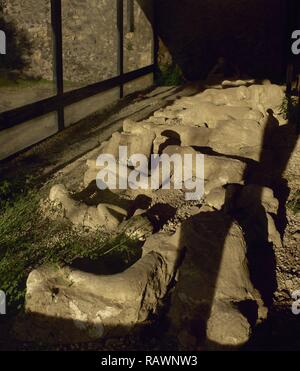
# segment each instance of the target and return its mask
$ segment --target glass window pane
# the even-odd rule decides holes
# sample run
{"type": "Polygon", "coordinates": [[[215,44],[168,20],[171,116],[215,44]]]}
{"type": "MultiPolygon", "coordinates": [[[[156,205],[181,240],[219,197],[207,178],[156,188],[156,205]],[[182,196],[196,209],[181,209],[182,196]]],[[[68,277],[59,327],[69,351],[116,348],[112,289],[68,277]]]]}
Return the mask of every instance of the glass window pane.
{"type": "Polygon", "coordinates": [[[151,1],[145,2],[146,1],[124,0],[124,72],[129,72],[153,64],[153,31],[151,23],[152,13],[151,1]]]}
{"type": "Polygon", "coordinates": [[[146,89],[152,86],[153,86],[154,81],[154,77],[152,72],[151,74],[149,74],[124,84],[124,96],[127,96],[136,92],[145,90],[146,89]]]}
{"type": "Polygon", "coordinates": [[[120,97],[120,92],[119,87],[117,87],[98,94],[94,95],[79,102],[70,105],[66,107],[64,111],[65,113],[65,127],[71,126],[72,124],[76,123],[90,115],[98,113],[102,111],[117,101],[120,97]]]}
{"type": "Polygon", "coordinates": [[[48,114],[15,126],[11,128],[0,131],[0,160],[1,160],[26,148],[41,141],[54,134],[58,131],[57,122],[57,116],[55,112],[48,114]]]}
{"type": "Polygon", "coordinates": [[[0,56],[0,112],[6,111],[12,109],[52,96],[55,92],[55,85],[53,81],[53,68],[51,18],[50,1],[40,0],[7,0],[0,3],[0,30],[4,31],[6,39],[6,54],[0,56]]]}
{"type": "Polygon", "coordinates": [[[117,53],[118,40],[117,35],[117,9],[115,0],[87,0],[83,1],[73,0],[62,0],[63,49],[65,89],[66,91],[78,88],[111,78],[118,74],[117,53]]]}

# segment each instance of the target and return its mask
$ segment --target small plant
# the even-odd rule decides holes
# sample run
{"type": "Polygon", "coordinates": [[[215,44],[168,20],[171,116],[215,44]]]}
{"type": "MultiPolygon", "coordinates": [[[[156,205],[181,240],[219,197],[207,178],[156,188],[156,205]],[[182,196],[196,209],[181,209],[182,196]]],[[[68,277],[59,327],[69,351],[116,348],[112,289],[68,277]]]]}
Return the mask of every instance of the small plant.
{"type": "Polygon", "coordinates": [[[288,202],[287,205],[288,209],[292,211],[294,214],[298,214],[296,213],[300,212],[300,191],[298,191],[294,193],[291,198],[288,202]]]}
{"type": "Polygon", "coordinates": [[[181,70],[179,66],[174,64],[170,65],[161,67],[158,73],[157,78],[157,84],[163,86],[177,86],[181,85],[184,81],[184,78],[181,70]]]}

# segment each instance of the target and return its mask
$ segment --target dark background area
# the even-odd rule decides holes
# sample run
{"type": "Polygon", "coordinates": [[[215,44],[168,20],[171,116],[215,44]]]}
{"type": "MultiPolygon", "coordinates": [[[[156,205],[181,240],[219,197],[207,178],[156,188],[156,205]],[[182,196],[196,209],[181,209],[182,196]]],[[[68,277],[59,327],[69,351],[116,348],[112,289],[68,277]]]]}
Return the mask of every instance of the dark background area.
{"type": "Polygon", "coordinates": [[[158,17],[158,32],[161,39],[173,57],[173,62],[179,65],[187,79],[192,80],[205,78],[216,63],[219,57],[224,57],[227,62],[239,69],[242,75],[248,75],[257,78],[270,78],[274,80],[280,80],[285,77],[288,36],[288,7],[294,0],[157,0],[156,4],[158,17]]]}

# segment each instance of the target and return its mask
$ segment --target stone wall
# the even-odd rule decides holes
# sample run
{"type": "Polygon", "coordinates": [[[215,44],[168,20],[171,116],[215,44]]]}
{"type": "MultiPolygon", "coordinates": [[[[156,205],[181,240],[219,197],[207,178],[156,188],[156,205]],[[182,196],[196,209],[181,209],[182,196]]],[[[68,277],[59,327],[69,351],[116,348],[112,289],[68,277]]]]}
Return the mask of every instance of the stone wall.
{"type": "Polygon", "coordinates": [[[92,83],[113,77],[117,75],[117,36],[116,13],[116,2],[109,0],[88,0],[83,2],[82,0],[63,0],[62,5],[63,29],[63,40],[65,68],[65,80],[70,81],[77,81],[81,83],[92,83]]]}
{"type": "MultiPolygon", "coordinates": [[[[65,81],[84,85],[100,81],[117,75],[117,43],[116,0],[62,0],[63,41],[64,77],[65,81]]],[[[22,62],[15,66],[15,68],[27,76],[35,78],[41,78],[49,80],[53,80],[51,16],[50,0],[3,0],[3,20],[12,29],[8,38],[8,59],[13,54],[18,54],[22,62]]],[[[125,65],[127,70],[132,70],[151,64],[152,60],[152,36],[151,27],[147,21],[146,17],[136,1],[134,7],[134,16],[135,32],[128,32],[126,12],[127,0],[125,0],[124,18],[125,28],[125,65]]],[[[14,67],[10,62],[10,68],[14,67]]]]}
{"type": "Polygon", "coordinates": [[[151,25],[153,17],[151,5],[153,1],[145,0],[139,0],[135,2],[134,11],[134,29],[131,31],[128,23],[128,17],[126,16],[128,9],[128,2],[124,0],[124,27],[125,31],[124,44],[124,71],[127,72],[149,65],[153,63],[153,34],[152,25],[151,25]],[[146,9],[144,5],[148,5],[146,9]]]}
{"type": "Polygon", "coordinates": [[[51,21],[50,1],[46,0],[3,0],[3,8],[4,30],[9,29],[7,37],[7,58],[18,59],[20,63],[10,65],[5,67],[15,70],[30,77],[38,78],[40,77],[49,80],[53,80],[52,55],[51,21]]]}

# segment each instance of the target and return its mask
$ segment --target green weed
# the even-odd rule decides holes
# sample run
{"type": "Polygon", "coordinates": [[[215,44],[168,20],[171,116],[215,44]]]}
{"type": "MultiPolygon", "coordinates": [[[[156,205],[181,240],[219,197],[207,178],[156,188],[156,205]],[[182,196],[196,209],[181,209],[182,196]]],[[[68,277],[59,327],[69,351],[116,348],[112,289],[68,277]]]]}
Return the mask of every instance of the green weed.
{"type": "Polygon", "coordinates": [[[163,86],[177,86],[181,85],[184,81],[184,78],[181,70],[179,66],[177,65],[171,65],[167,66],[161,67],[158,73],[157,78],[157,84],[163,86]]]}
{"type": "Polygon", "coordinates": [[[66,219],[53,221],[43,215],[40,206],[41,193],[34,189],[15,195],[10,184],[2,181],[0,189],[1,194],[6,196],[6,201],[2,203],[0,214],[0,289],[6,293],[10,312],[14,312],[23,306],[25,294],[26,280],[30,271],[44,263],[63,264],[70,264],[79,259],[85,258],[90,260],[109,259],[109,264],[116,264],[115,270],[130,265],[140,256],[140,246],[134,239],[123,234],[109,235],[102,230],[92,232],[74,228],[66,219]]]}

